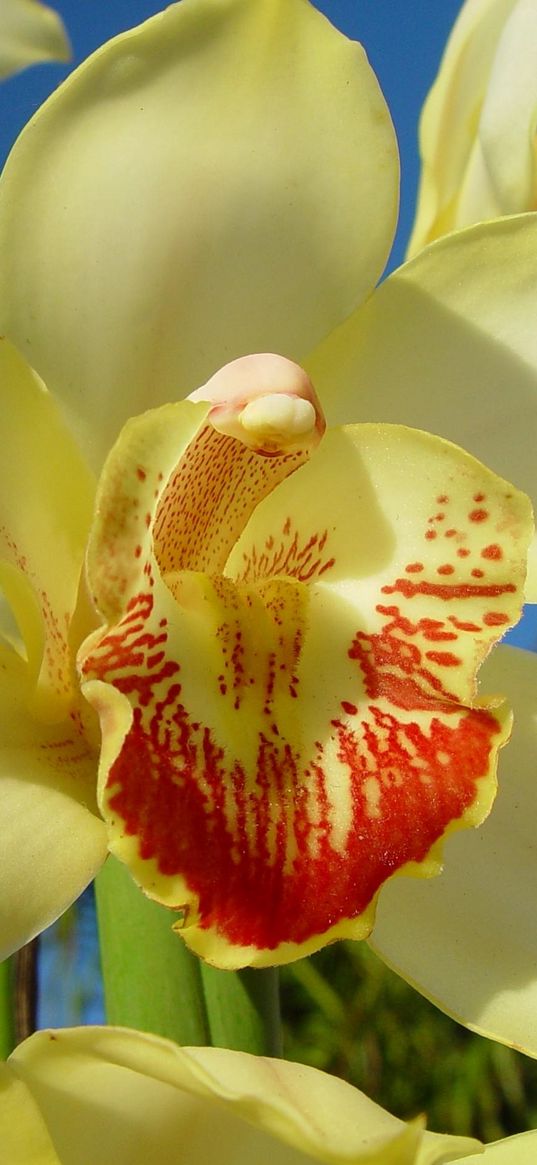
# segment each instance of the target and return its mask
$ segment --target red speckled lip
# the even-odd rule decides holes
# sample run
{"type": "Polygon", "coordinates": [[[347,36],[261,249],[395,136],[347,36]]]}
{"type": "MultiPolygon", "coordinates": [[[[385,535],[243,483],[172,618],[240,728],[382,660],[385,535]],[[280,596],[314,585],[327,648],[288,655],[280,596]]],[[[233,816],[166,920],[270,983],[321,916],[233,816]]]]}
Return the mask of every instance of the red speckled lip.
{"type": "MultiPolygon", "coordinates": [[[[364,425],[327,439],[311,462],[287,480],[301,458],[263,459],[213,430],[207,421],[173,467],[137,461],[131,480],[142,516],[147,504],[151,542],[132,537],[139,586],[127,597],[122,618],[89,644],[81,668],[97,708],[110,688],[131,708],[128,731],[119,734],[103,783],[102,804],[113,844],[148,892],[183,912],[187,942],[223,965],[222,948],[247,953],[247,961],[280,961],[322,944],[323,936],[364,932],[372,925],[367,913],[382,882],[409,863],[422,863],[451,823],[475,823],[486,815],[493,795],[494,754],[508,733],[508,716],[498,707],[469,706],[476,666],[507,620],[512,621],[520,584],[513,581],[516,516],[502,483],[456,450],[454,464],[438,469],[418,512],[412,496],[406,508],[399,502],[395,525],[387,526],[382,486],[403,434],[409,431],[364,425]],[[378,477],[379,535],[370,524],[373,511],[361,485],[350,484],[347,505],[339,488],[335,498],[322,486],[337,477],[336,458],[378,477]],[[487,495],[487,518],[475,520],[476,492],[487,495]],[[375,551],[380,563],[373,574],[359,564],[375,551]],[[360,528],[371,531],[370,546],[360,551],[360,528]],[[487,573],[478,584],[472,574],[477,559],[487,573]]],[[[434,465],[434,439],[412,434],[416,454],[434,465]]]]}

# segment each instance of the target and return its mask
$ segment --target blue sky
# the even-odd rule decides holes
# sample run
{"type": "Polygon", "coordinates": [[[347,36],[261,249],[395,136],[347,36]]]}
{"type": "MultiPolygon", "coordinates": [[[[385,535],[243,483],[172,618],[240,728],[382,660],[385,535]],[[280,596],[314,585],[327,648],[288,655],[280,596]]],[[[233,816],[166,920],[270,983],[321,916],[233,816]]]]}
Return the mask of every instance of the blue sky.
{"type": "MultiPolygon", "coordinates": [[[[412,220],[418,171],[417,124],[421,105],[435,74],[448,33],[461,7],[461,0],[407,0],[397,3],[392,0],[317,0],[317,5],[343,32],[364,44],[390,107],[399,138],[402,160],[402,185],[400,226],[391,265],[397,265],[402,259],[412,220]]],[[[33,68],[3,84],[0,124],[0,162],[4,159],[16,135],[34,111],[71,69],[108,38],[138,23],[159,11],[166,5],[156,0],[48,0],[62,15],[70,35],[73,48],[73,63],[67,67],[48,65],[33,68]]]]}

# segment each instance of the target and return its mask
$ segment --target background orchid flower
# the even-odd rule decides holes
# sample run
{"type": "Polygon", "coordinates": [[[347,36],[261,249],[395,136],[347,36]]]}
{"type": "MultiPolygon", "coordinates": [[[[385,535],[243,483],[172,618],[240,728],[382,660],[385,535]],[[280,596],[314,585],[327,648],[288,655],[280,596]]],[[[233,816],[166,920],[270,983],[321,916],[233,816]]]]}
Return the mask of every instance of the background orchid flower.
{"type": "Polygon", "coordinates": [[[203,1165],[214,1158],[221,1165],[255,1161],[257,1165],[306,1165],[307,1161],[329,1165],[440,1165],[481,1152],[478,1141],[426,1132],[420,1118],[405,1125],[345,1082],[307,1066],[215,1048],[181,1048],[170,1041],[126,1029],[90,1027],[38,1032],[21,1044],[0,1068],[0,1145],[6,1165],[27,1165],[34,1161],[49,1165],[144,1165],[148,1161],[161,1165],[180,1160],[187,1165],[203,1165]]]}
{"type": "MultiPolygon", "coordinates": [[[[216,8],[198,0],[187,0],[102,49],[43,107],[16,146],[0,184],[0,324],[56,393],[85,453],[98,466],[127,416],[188,392],[229,358],[255,348],[277,349],[297,359],[306,356],[330,420],[386,419],[430,428],[466,445],[536,496],[532,428],[536,413],[534,327],[536,223],[532,220],[477,229],[442,242],[396,274],[364,304],[385,260],[391,239],[395,208],[396,149],[385,106],[362,54],[306,4],[226,3],[216,8]]],[[[525,902],[525,881],[516,901],[525,902]]]]}
{"type": "Polygon", "coordinates": [[[535,144],[537,125],[537,12],[533,0],[466,0],[449,38],[437,77],[425,103],[420,124],[420,151],[423,165],[416,218],[408,253],[414,254],[428,242],[452,230],[492,218],[537,209],[537,177],[535,144]]]}
{"type": "Polygon", "coordinates": [[[43,61],[68,61],[70,54],[70,48],[62,21],[58,14],[49,7],[38,0],[0,0],[0,78],[4,78],[33,64],[43,61]]]}
{"type": "Polygon", "coordinates": [[[82,708],[69,640],[78,591],[86,536],[92,512],[94,483],[50,395],[6,341],[0,341],[0,374],[2,397],[2,432],[1,549],[0,582],[21,631],[18,639],[2,636],[0,679],[2,694],[2,864],[3,904],[0,929],[2,951],[8,953],[56,918],[91,880],[106,856],[106,838],[95,800],[95,752],[88,744],[81,721],[82,708]]]}

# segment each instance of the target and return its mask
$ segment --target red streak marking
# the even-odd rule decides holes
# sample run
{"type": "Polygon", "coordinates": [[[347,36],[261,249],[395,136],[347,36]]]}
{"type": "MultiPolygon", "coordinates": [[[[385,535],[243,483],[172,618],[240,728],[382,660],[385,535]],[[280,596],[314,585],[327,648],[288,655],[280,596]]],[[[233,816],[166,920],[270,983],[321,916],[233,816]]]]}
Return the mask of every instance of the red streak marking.
{"type": "Polygon", "coordinates": [[[454,666],[458,666],[462,663],[461,658],[449,652],[444,652],[426,651],[426,658],[440,665],[449,667],[454,666]]]}
{"type": "Polygon", "coordinates": [[[471,571],[471,575],[476,578],[480,578],[484,577],[484,571],[478,568],[476,568],[471,571]]]}
{"type": "Polygon", "coordinates": [[[481,557],[486,559],[495,560],[501,560],[503,557],[503,552],[501,547],[497,544],[490,544],[481,551],[481,557]]]}
{"type": "MultiPolygon", "coordinates": [[[[405,618],[395,604],[378,610],[390,621],[377,636],[358,632],[348,652],[360,670],[369,700],[363,707],[344,700],[340,707],[352,719],[352,727],[338,719],[319,728],[319,738],[308,755],[300,754],[285,737],[285,720],[257,729],[257,755],[246,773],[233,747],[234,734],[218,743],[209,724],[200,724],[183,705],[178,663],[166,657],[160,631],[151,631],[152,596],[138,595],[135,606],[146,623],[142,632],[122,623],[106,634],[86,663],[86,673],[108,682],[131,699],[133,722],[107,778],[110,812],[119,818],[126,835],[136,838],[140,860],[154,860],[163,876],[182,875],[198,901],[202,928],[212,928],[232,943],[274,950],[281,942],[303,942],[343,919],[361,914],[385,880],[408,861],[421,861],[452,820],[457,820],[476,797],[476,781],[487,771],[499,726],[493,715],[480,709],[467,711],[426,666],[418,645],[402,635],[442,634],[442,620],[405,618]],[[331,746],[347,773],[351,790],[348,838],[336,848],[332,842],[332,807],[327,791],[331,767],[324,738],[331,733],[331,746]],[[379,816],[371,817],[363,783],[373,775],[379,782],[379,816]],[[142,654],[141,667],[129,667],[142,654]],[[398,718],[397,707],[406,709],[404,718],[398,718]],[[231,799],[234,805],[232,817],[226,812],[231,799]]],[[[435,661],[451,667],[452,653],[432,652],[435,661]]],[[[274,663],[269,663],[265,691],[270,703],[274,663]]],[[[411,584],[413,594],[432,584],[411,584]]],[[[237,635],[231,634],[229,648],[237,647],[237,635]]],[[[226,684],[222,672],[216,683],[226,684]]]]}
{"type": "Polygon", "coordinates": [[[147,668],[151,669],[161,663],[165,657],[164,651],[160,651],[152,655],[147,657],[146,664],[147,668]]]}
{"type": "Polygon", "coordinates": [[[335,563],[335,558],[332,558],[322,565],[318,571],[318,574],[321,575],[325,572],[333,567],[335,563]]]}
{"type": "Polygon", "coordinates": [[[405,568],[405,571],[409,573],[417,573],[423,571],[424,567],[423,563],[419,562],[409,563],[405,568]]]}
{"type": "Polygon", "coordinates": [[[497,626],[509,623],[509,616],[504,613],[496,612],[489,612],[484,616],[483,621],[487,626],[497,626]]]}
{"type": "Polygon", "coordinates": [[[425,531],[425,538],[428,540],[432,540],[436,538],[437,536],[437,531],[432,529],[425,531]]]}
{"type": "Polygon", "coordinates": [[[473,622],[467,622],[461,621],[455,616],[449,616],[449,621],[459,630],[470,632],[479,632],[481,628],[479,625],[473,622]]]}
{"type": "Polygon", "coordinates": [[[342,701],[341,704],[342,709],[349,715],[357,715],[358,709],[355,704],[351,703],[347,701],[342,701]]]}
{"type": "Polygon", "coordinates": [[[466,548],[461,548],[457,549],[457,555],[462,558],[468,557],[470,554],[470,550],[466,548]]]}
{"type": "Polygon", "coordinates": [[[441,575],[450,575],[454,573],[454,567],[450,564],[444,564],[437,568],[437,573],[441,575]]]}
{"type": "MultiPolygon", "coordinates": [[[[468,584],[443,584],[424,581],[415,582],[401,577],[391,586],[386,585],[381,588],[383,593],[390,594],[398,592],[402,593],[405,597],[410,598],[417,594],[431,595],[448,601],[452,599],[461,599],[475,597],[494,597],[507,593],[513,593],[517,590],[514,584],[486,584],[482,585],[468,584]]],[[[479,572],[480,578],[484,572],[479,572]]],[[[472,575],[478,572],[472,571],[472,575]]]]}
{"type": "Polygon", "coordinates": [[[484,509],[475,509],[468,514],[469,520],[476,523],[480,523],[486,520],[489,516],[489,512],[484,509]]]}

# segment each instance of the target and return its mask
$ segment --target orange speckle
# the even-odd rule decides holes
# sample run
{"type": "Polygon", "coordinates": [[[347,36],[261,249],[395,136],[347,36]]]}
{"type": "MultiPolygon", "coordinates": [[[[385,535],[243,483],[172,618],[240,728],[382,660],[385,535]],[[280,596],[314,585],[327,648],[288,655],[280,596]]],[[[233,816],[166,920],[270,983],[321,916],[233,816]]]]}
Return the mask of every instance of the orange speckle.
{"type": "Polygon", "coordinates": [[[414,562],[406,565],[405,570],[408,573],[416,573],[421,572],[424,568],[423,563],[419,562],[414,562]]]}
{"type": "Polygon", "coordinates": [[[476,578],[481,578],[484,576],[484,572],[481,569],[477,568],[471,571],[472,576],[476,578]]]}
{"type": "Polygon", "coordinates": [[[138,466],[136,472],[137,476],[140,481],[145,481],[146,479],[146,472],[142,467],[138,466]]]}
{"type": "Polygon", "coordinates": [[[136,558],[140,557],[142,553],[142,545],[138,544],[135,549],[134,553],[136,558]]]}
{"type": "Polygon", "coordinates": [[[477,503],[479,503],[485,500],[486,495],[482,492],[478,492],[473,496],[473,500],[477,503]]]}
{"type": "Polygon", "coordinates": [[[457,555],[462,558],[468,557],[470,553],[470,550],[466,548],[461,548],[457,549],[457,555]]]}
{"type": "Polygon", "coordinates": [[[441,575],[449,575],[454,573],[454,567],[450,564],[443,564],[437,568],[437,573],[441,575]]]}
{"type": "Polygon", "coordinates": [[[426,658],[436,663],[441,666],[448,666],[448,667],[460,665],[461,661],[460,657],[457,656],[450,652],[433,651],[429,651],[424,654],[426,654],[426,658]]]}
{"type": "Polygon", "coordinates": [[[358,711],[356,705],[347,701],[342,701],[341,704],[342,709],[349,715],[356,715],[358,711]]]}
{"type": "Polygon", "coordinates": [[[478,523],[485,521],[489,516],[489,512],[484,509],[480,508],[474,510],[469,513],[468,517],[470,521],[478,523]]]}
{"type": "Polygon", "coordinates": [[[456,536],[457,532],[455,528],[449,528],[449,529],[445,531],[444,536],[448,538],[450,538],[456,536]]]}
{"type": "Polygon", "coordinates": [[[444,495],[439,495],[436,499],[437,504],[442,505],[443,505],[447,504],[449,500],[448,496],[444,495]]]}
{"type": "Polygon", "coordinates": [[[486,559],[495,560],[501,560],[503,557],[503,552],[501,547],[497,544],[490,544],[481,551],[481,557],[486,559]]]}
{"type": "Polygon", "coordinates": [[[437,534],[436,530],[430,529],[428,530],[427,530],[425,534],[425,538],[428,540],[432,540],[436,538],[437,534]]]}

